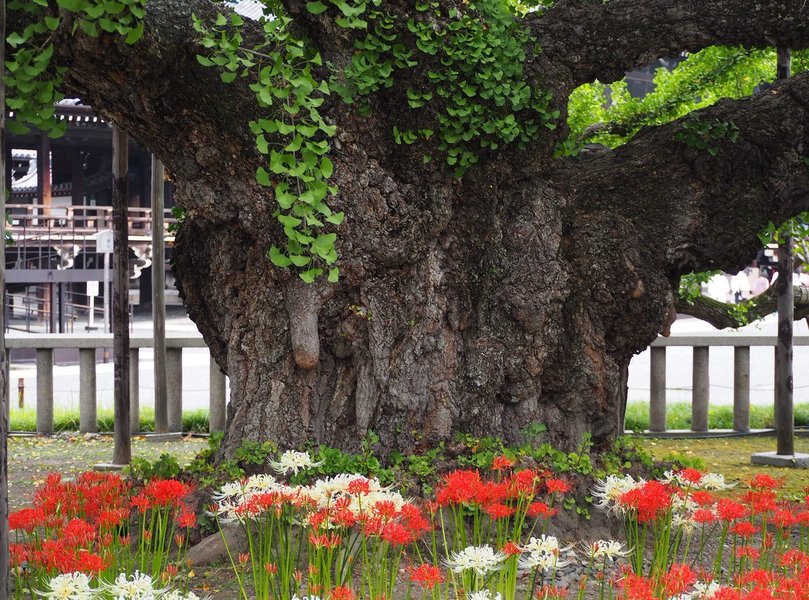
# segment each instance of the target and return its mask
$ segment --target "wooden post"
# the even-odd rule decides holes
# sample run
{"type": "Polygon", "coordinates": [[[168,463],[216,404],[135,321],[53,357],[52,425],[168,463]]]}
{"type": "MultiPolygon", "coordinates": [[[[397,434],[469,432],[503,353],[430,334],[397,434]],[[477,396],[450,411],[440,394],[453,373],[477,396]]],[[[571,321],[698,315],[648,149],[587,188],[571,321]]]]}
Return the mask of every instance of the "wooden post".
{"type": "Polygon", "coordinates": [[[666,347],[656,347],[652,346],[650,356],[650,431],[655,432],[666,432],[666,347]]]}
{"type": "Polygon", "coordinates": [[[750,429],[750,348],[747,346],[738,346],[734,348],[734,399],[733,422],[733,430],[741,432],[746,432],[750,429]]]}
{"type": "Polygon", "coordinates": [[[708,431],[709,401],[710,386],[709,373],[709,346],[693,347],[693,374],[692,397],[692,431],[703,432],[708,431]]]}
{"type": "Polygon", "coordinates": [[[36,415],[37,433],[44,434],[52,434],[54,430],[53,414],[54,410],[53,385],[53,360],[54,350],[51,348],[37,348],[36,353],[37,400],[36,415]]]}
{"type": "Polygon", "coordinates": [[[793,273],[793,239],[787,238],[779,245],[778,256],[778,277],[776,281],[776,291],[778,299],[778,339],[776,349],[775,423],[777,442],[777,455],[794,455],[793,378],[793,329],[794,309],[792,289],[793,273]]]}
{"type": "Polygon", "coordinates": [[[226,383],[225,376],[212,356],[211,355],[209,370],[209,432],[224,431],[226,426],[226,383]]]}
{"type": "Polygon", "coordinates": [[[39,137],[39,143],[37,149],[37,166],[38,202],[42,207],[42,214],[46,219],[50,217],[51,213],[52,197],[51,171],[50,150],[50,139],[46,133],[41,133],[39,137]]]}
{"type": "Polygon", "coordinates": [[[129,465],[131,458],[129,375],[129,351],[130,347],[129,328],[129,263],[127,198],[128,190],[127,182],[128,172],[128,135],[118,128],[113,127],[113,195],[112,199],[113,215],[113,268],[113,300],[112,315],[114,367],[114,408],[115,418],[114,431],[115,442],[113,463],[117,465],[129,465]]]}
{"type": "MultiPolygon", "coordinates": [[[[7,381],[7,357],[5,343],[5,221],[6,203],[5,192],[7,183],[6,176],[5,112],[5,86],[3,81],[5,73],[5,42],[0,47],[0,107],[4,107],[0,112],[0,304],[2,308],[0,312],[0,598],[10,598],[9,546],[8,511],[8,467],[7,450],[8,418],[10,403],[7,381]]],[[[0,0],[0,40],[6,40],[6,0],[0,0]]]]}
{"type": "Polygon", "coordinates": [[[96,356],[96,348],[81,348],[79,351],[79,363],[80,371],[79,375],[80,383],[80,431],[83,433],[93,433],[97,432],[96,356]]]}
{"type": "Polygon", "coordinates": [[[135,435],[139,433],[140,429],[140,413],[139,390],[140,381],[139,378],[139,348],[130,348],[129,354],[130,356],[130,378],[129,382],[130,404],[130,434],[135,435]]]}
{"type": "Polygon", "coordinates": [[[155,432],[161,434],[169,433],[168,417],[167,375],[166,370],[165,307],[164,208],[164,166],[153,154],[152,159],[152,180],[151,199],[152,221],[152,305],[154,350],[155,432]]]}
{"type": "Polygon", "coordinates": [[[166,362],[167,376],[167,401],[168,408],[167,415],[169,432],[174,433],[183,432],[182,407],[182,347],[175,347],[167,350],[167,358],[166,362]]]}
{"type": "MultiPolygon", "coordinates": [[[[794,455],[793,372],[793,336],[794,300],[792,288],[793,276],[793,240],[787,237],[778,247],[778,277],[776,283],[776,290],[778,301],[778,340],[776,348],[776,381],[774,414],[777,439],[777,455],[794,455]]],[[[791,76],[791,54],[789,49],[778,48],[777,77],[782,80],[791,76]]]]}

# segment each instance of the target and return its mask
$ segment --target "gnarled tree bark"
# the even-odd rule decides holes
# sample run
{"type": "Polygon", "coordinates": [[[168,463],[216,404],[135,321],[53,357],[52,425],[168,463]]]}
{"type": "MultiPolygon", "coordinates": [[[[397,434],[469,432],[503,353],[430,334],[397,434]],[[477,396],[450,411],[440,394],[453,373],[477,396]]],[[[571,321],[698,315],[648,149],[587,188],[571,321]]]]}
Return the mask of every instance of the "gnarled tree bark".
{"type": "MultiPolygon", "coordinates": [[[[741,267],[756,253],[756,232],[770,220],[779,221],[809,207],[809,76],[799,76],[753,99],[722,103],[704,112],[703,119],[731,120],[741,129],[738,142],[721,141],[719,154],[710,156],[674,139],[680,123],[642,132],[626,146],[569,160],[551,160],[553,145],[566,134],[564,126],[544,133],[529,150],[505,149],[457,181],[441,166],[422,166],[418,151],[392,143],[391,125],[409,115],[401,89],[371,97],[372,116],[362,119],[336,100],[324,110],[339,129],[332,158],[340,194],[332,206],[347,213],[339,232],[341,282],[301,288],[293,273],[272,267],[264,253],[284,236],[273,217],[274,200],[253,176],[261,160],[246,122],[260,113],[246,83],[225,84],[194,60],[200,49],[190,25],[191,13],[210,18],[217,8],[205,0],[149,0],[144,38],[132,48],[111,37],[91,38],[60,31],[58,60],[68,67],[68,87],[154,152],[170,170],[187,215],[176,243],[175,270],[186,307],[231,381],[228,449],[247,439],[272,439],[295,446],[308,439],[354,449],[369,428],[379,434],[386,448],[408,449],[464,431],[516,439],[530,423],[544,422],[553,441],[570,447],[586,433],[606,444],[622,431],[625,375],[631,357],[650,343],[666,324],[678,276],[692,270],[741,267]]],[[[614,77],[650,57],[716,43],[809,46],[809,10],[799,2],[630,0],[561,2],[529,23],[545,50],[525,65],[528,76],[551,87],[554,105],[564,113],[567,96],[576,85],[596,77],[614,77]]],[[[315,18],[290,0],[286,7],[333,62],[352,50],[352,40],[333,27],[331,10],[315,18]]],[[[403,17],[413,10],[408,3],[390,1],[390,9],[403,17]]]]}

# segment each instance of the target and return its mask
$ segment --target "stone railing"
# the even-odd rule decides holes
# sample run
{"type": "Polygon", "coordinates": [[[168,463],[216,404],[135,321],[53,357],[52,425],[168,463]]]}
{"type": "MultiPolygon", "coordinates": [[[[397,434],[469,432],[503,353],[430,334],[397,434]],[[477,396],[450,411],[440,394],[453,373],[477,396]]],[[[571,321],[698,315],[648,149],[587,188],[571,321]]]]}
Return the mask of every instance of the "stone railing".
{"type": "MultiPolygon", "coordinates": [[[[732,335],[718,334],[674,335],[670,337],[660,337],[650,345],[650,433],[666,432],[666,351],[668,347],[693,347],[692,394],[692,412],[691,431],[707,433],[710,395],[709,361],[711,347],[734,347],[733,368],[733,431],[746,432],[750,430],[750,347],[776,347],[778,337],[763,335],[732,335]]],[[[794,336],[794,346],[809,346],[809,336],[794,336]]],[[[795,364],[794,369],[805,368],[795,364]]]]}
{"type": "MultiPolygon", "coordinates": [[[[47,434],[54,432],[54,387],[53,383],[54,351],[58,349],[78,349],[79,359],[79,389],[80,431],[89,433],[97,431],[96,370],[98,349],[110,349],[114,346],[112,334],[89,335],[75,334],[61,334],[29,335],[8,333],[6,337],[7,349],[32,349],[36,351],[36,428],[38,433],[47,434]]],[[[162,399],[156,398],[155,402],[163,402],[168,416],[168,432],[180,432],[182,428],[182,356],[184,348],[206,348],[203,337],[191,335],[170,335],[166,336],[166,358],[167,396],[162,399]]],[[[130,339],[130,430],[133,434],[140,431],[140,385],[138,368],[140,349],[153,347],[152,336],[133,334],[130,339]]],[[[226,412],[226,378],[211,357],[209,380],[209,431],[221,431],[225,429],[226,412]]]]}

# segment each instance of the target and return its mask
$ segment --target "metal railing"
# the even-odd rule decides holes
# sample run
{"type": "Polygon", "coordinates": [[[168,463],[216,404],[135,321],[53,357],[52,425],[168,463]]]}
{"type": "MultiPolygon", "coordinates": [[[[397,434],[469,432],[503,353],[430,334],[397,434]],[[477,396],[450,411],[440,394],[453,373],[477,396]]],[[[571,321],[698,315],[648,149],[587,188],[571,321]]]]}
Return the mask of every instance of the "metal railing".
{"type": "MultiPolygon", "coordinates": [[[[34,349],[36,353],[36,431],[41,434],[50,434],[54,432],[54,386],[53,381],[54,351],[58,349],[77,349],[79,354],[79,396],[80,432],[93,433],[97,431],[96,366],[98,348],[113,348],[113,338],[111,334],[92,335],[72,334],[57,334],[37,335],[7,334],[6,339],[6,349],[34,349]]],[[[184,348],[206,348],[203,337],[184,335],[167,335],[166,340],[167,398],[155,398],[155,402],[165,402],[170,430],[174,432],[182,428],[182,357],[184,348]]],[[[140,385],[138,368],[140,349],[153,347],[153,337],[145,335],[133,335],[130,339],[130,433],[135,434],[140,431],[140,385]]],[[[226,377],[211,357],[209,363],[209,428],[211,432],[224,430],[226,417],[226,377]]]]}
{"type": "MultiPolygon", "coordinates": [[[[718,334],[680,335],[657,338],[650,346],[650,380],[649,429],[651,433],[666,433],[667,404],[666,399],[666,352],[668,347],[692,347],[692,400],[691,431],[700,433],[709,431],[710,377],[709,372],[711,347],[733,347],[733,430],[737,432],[750,432],[750,347],[770,347],[774,349],[777,344],[777,337],[764,335],[730,335],[718,334]]],[[[792,343],[796,346],[809,346],[809,336],[795,336],[792,343]]]]}

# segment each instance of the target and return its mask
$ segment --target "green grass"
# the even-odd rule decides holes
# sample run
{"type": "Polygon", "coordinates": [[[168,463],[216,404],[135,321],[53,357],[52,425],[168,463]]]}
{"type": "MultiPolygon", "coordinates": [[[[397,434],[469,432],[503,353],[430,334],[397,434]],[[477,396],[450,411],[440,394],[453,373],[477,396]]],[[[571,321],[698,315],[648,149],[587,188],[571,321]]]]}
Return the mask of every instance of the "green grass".
{"type": "MultiPolygon", "coordinates": [[[[10,430],[17,432],[36,432],[36,409],[12,409],[10,417],[10,430]]],[[[208,433],[208,411],[203,409],[183,412],[183,431],[191,433],[208,433]]],[[[79,431],[79,415],[77,411],[62,409],[54,409],[54,432],[62,432],[79,431]]],[[[102,409],[97,412],[98,432],[113,432],[114,416],[113,411],[109,409],[102,409]]],[[[142,408],[140,412],[141,432],[154,432],[154,411],[150,408],[142,408]]]]}
{"type": "MultiPolygon", "coordinates": [[[[642,431],[649,429],[649,406],[647,402],[630,402],[627,407],[625,425],[626,431],[642,431]]],[[[684,402],[667,404],[667,429],[691,429],[691,404],[684,402]]],[[[710,406],[709,411],[709,429],[733,429],[733,406],[710,406]]],[[[750,427],[754,429],[773,428],[773,406],[750,405],[750,427]]],[[[795,426],[809,426],[809,403],[795,404],[795,426]]]]}
{"type": "MultiPolygon", "coordinates": [[[[784,492],[789,495],[794,495],[803,500],[809,488],[809,469],[788,469],[750,464],[750,456],[757,452],[772,451],[776,449],[776,439],[771,436],[753,436],[751,437],[699,439],[656,439],[646,438],[638,439],[637,443],[646,450],[650,451],[656,460],[669,461],[675,458],[683,462],[704,470],[721,473],[730,481],[740,481],[742,485],[757,473],[766,473],[778,479],[784,479],[784,492]]],[[[809,452],[809,437],[795,436],[795,452],[809,452]]]]}

